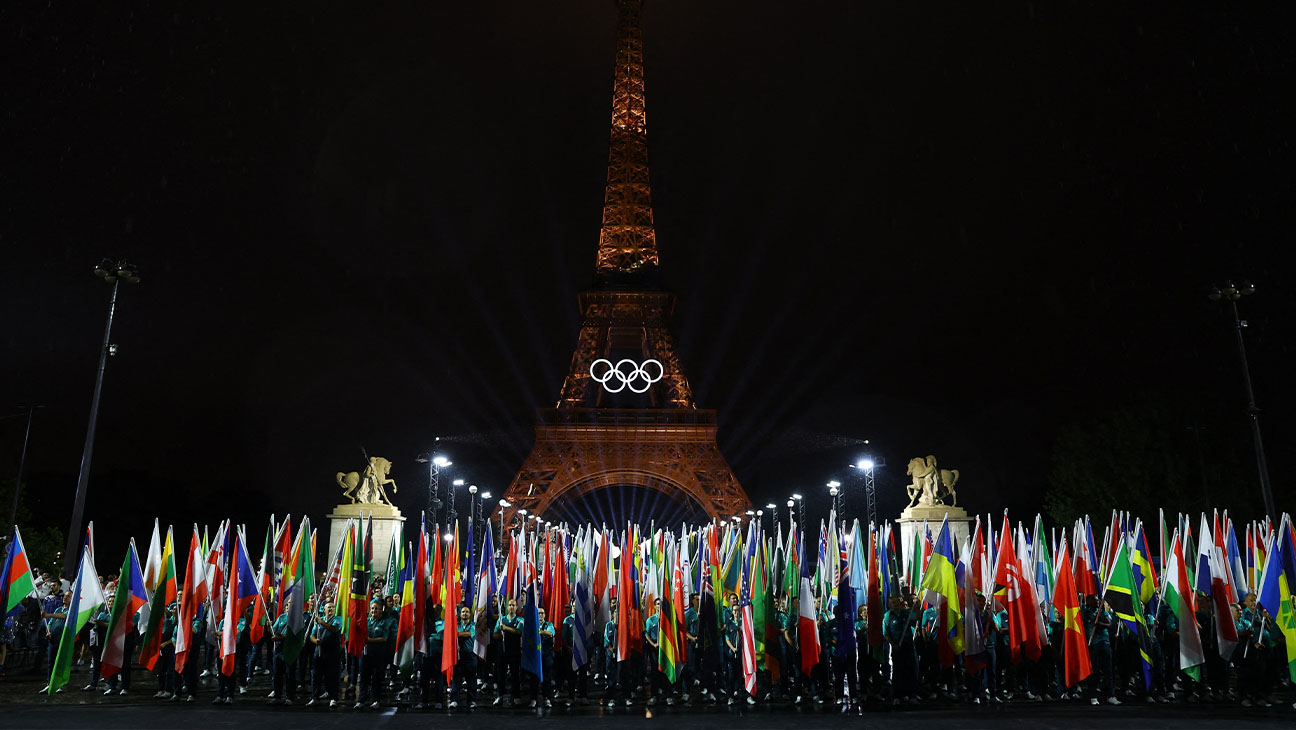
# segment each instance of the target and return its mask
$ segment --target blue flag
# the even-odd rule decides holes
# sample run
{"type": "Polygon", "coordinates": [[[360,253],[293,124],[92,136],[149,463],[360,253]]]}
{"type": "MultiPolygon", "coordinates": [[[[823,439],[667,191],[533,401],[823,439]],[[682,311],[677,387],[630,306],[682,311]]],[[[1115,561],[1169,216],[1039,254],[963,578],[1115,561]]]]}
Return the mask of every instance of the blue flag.
{"type": "Polygon", "coordinates": [[[523,670],[529,671],[535,675],[541,683],[544,679],[541,640],[539,632],[539,624],[538,609],[534,587],[534,582],[529,582],[526,589],[526,599],[527,603],[522,636],[522,648],[521,666],[523,670]]]}

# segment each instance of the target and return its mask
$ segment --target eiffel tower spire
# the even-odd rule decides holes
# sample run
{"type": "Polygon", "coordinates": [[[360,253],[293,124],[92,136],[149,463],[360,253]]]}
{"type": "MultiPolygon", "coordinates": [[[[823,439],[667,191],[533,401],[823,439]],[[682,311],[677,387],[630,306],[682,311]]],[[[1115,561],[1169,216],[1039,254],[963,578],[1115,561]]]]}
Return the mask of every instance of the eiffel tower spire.
{"type": "Polygon", "coordinates": [[[618,41],[615,64],[608,173],[596,265],[596,283],[602,288],[630,288],[653,287],[656,283],[658,256],[653,221],[648,161],[643,66],[642,33],[640,22],[642,0],[618,0],[618,41]]]}

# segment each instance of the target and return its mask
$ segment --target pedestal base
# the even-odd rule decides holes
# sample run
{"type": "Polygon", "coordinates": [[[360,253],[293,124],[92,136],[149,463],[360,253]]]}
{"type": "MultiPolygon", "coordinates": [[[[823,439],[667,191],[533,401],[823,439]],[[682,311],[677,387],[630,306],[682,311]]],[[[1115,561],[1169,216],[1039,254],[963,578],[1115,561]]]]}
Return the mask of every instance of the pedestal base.
{"type": "Polygon", "coordinates": [[[948,517],[955,559],[959,557],[964,539],[970,534],[971,517],[962,508],[945,505],[918,505],[904,510],[897,521],[901,530],[900,538],[905,547],[897,546],[906,556],[913,547],[915,533],[922,530],[924,521],[928,524],[934,541],[938,536],[942,520],[948,517]]]}
{"type": "Polygon", "coordinates": [[[316,566],[325,571],[329,570],[340,546],[347,519],[364,520],[367,527],[369,518],[372,513],[373,539],[374,576],[381,575],[386,572],[387,559],[392,541],[401,531],[402,524],[405,520],[397,507],[385,504],[354,503],[339,505],[327,516],[331,521],[328,553],[322,556],[316,556],[320,563],[316,566]]]}

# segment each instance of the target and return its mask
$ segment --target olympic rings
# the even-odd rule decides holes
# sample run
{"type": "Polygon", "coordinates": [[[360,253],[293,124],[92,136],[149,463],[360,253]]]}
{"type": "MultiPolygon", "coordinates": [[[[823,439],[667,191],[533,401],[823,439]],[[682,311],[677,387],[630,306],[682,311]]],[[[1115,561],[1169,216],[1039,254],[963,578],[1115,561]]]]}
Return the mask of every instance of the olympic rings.
{"type": "Polygon", "coordinates": [[[631,392],[641,394],[646,392],[651,385],[661,380],[664,375],[664,367],[657,359],[649,359],[639,364],[630,359],[622,359],[614,365],[607,358],[600,358],[591,363],[590,374],[593,379],[602,385],[608,393],[617,393],[628,387],[631,392]],[[656,374],[650,374],[648,368],[652,365],[656,365],[656,374]],[[635,383],[642,383],[642,387],[637,387],[635,383]]]}

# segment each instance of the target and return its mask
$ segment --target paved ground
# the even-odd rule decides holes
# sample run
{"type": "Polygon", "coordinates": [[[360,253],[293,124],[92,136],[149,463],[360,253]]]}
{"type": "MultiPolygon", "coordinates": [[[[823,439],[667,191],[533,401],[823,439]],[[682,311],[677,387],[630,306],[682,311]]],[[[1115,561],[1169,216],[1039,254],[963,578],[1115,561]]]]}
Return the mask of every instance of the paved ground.
{"type": "Polygon", "coordinates": [[[935,701],[892,709],[874,706],[844,714],[834,705],[799,707],[783,704],[749,708],[720,706],[608,708],[594,705],[569,709],[560,707],[540,713],[525,709],[506,710],[485,705],[471,712],[352,711],[302,707],[267,707],[265,701],[267,677],[256,677],[252,689],[232,705],[211,706],[214,688],[207,689],[196,703],[166,703],[151,699],[155,686],[150,676],[137,670],[134,694],[124,697],[80,691],[87,678],[84,668],[73,673],[73,683],[66,692],[50,698],[38,693],[43,679],[28,672],[12,672],[0,681],[0,728],[148,728],[152,730],[171,728],[221,728],[291,730],[330,730],[334,728],[491,728],[579,727],[594,730],[626,730],[667,726],[672,730],[733,730],[794,727],[800,730],[825,730],[848,727],[912,730],[916,728],[1020,730],[1040,730],[1044,728],[1101,728],[1105,730],[1171,730],[1296,727],[1296,714],[1289,702],[1266,709],[1245,709],[1235,705],[1136,705],[1092,707],[1081,703],[1018,703],[989,707],[935,701]]]}
{"type": "Polygon", "coordinates": [[[1296,727],[1296,715],[1291,710],[1245,711],[1236,708],[1092,707],[1076,705],[1011,706],[998,710],[974,710],[966,706],[922,707],[893,712],[867,712],[847,715],[786,710],[729,711],[725,709],[638,708],[631,711],[587,708],[588,712],[572,713],[559,710],[543,713],[478,710],[472,714],[314,711],[303,708],[266,708],[259,702],[246,702],[232,706],[129,704],[89,704],[9,705],[0,710],[0,728],[237,728],[247,730],[254,728],[329,730],[336,728],[490,728],[494,730],[528,727],[573,727],[623,730],[669,726],[672,730],[770,728],[796,727],[800,730],[826,730],[847,727],[911,730],[915,728],[1025,730],[1048,728],[1161,729],[1171,730],[1296,727]]]}

